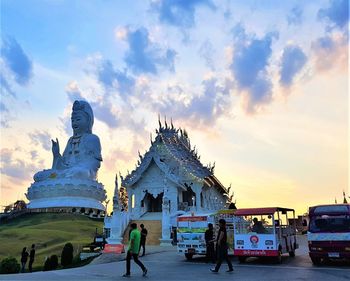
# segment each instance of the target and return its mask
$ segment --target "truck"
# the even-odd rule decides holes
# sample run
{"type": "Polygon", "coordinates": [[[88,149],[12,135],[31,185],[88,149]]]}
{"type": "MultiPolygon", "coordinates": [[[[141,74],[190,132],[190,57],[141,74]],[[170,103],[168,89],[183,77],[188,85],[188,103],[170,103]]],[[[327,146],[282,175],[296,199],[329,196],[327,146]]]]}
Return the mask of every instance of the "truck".
{"type": "Polygon", "coordinates": [[[226,220],[227,233],[227,238],[229,250],[229,254],[233,254],[233,228],[234,214],[235,210],[220,210],[216,211],[207,213],[191,213],[182,215],[177,218],[177,252],[185,255],[186,259],[191,260],[194,255],[206,255],[205,231],[206,231],[209,223],[212,223],[214,226],[215,234],[219,228],[218,223],[222,218],[226,220]]]}
{"type": "Polygon", "coordinates": [[[309,255],[313,264],[316,265],[320,265],[324,261],[331,259],[350,259],[350,204],[334,204],[330,205],[322,205],[314,206],[309,208],[309,216],[308,239],[309,255]]]}

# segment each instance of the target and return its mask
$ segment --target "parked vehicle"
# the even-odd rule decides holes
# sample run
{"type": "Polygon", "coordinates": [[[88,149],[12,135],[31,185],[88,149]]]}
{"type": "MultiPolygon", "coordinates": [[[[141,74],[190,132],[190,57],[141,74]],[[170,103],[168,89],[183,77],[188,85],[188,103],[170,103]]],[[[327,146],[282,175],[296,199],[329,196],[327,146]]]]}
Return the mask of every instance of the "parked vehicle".
{"type": "Polygon", "coordinates": [[[310,221],[308,231],[308,237],[309,255],[314,265],[319,265],[323,260],[332,259],[338,259],[345,258],[350,259],[350,204],[334,204],[332,205],[322,205],[311,207],[309,209],[309,219],[310,221]]]}
{"type": "Polygon", "coordinates": [[[233,226],[234,214],[235,210],[220,210],[220,211],[209,213],[196,213],[186,214],[182,215],[177,218],[177,241],[178,239],[177,248],[178,252],[184,254],[186,258],[190,260],[195,255],[206,255],[205,231],[207,230],[208,223],[212,223],[214,225],[215,233],[217,232],[218,228],[218,223],[219,219],[223,218],[226,220],[227,230],[227,237],[229,248],[229,254],[233,254],[233,226]]]}
{"type": "Polygon", "coordinates": [[[239,209],[234,213],[237,218],[234,222],[234,255],[237,256],[240,262],[244,262],[249,257],[274,257],[278,263],[282,263],[282,254],[287,253],[293,258],[295,255],[295,251],[298,247],[296,236],[295,211],[292,209],[276,207],[272,207],[268,208],[261,208],[239,209]],[[291,225],[289,218],[293,218],[292,223],[291,225]]]}

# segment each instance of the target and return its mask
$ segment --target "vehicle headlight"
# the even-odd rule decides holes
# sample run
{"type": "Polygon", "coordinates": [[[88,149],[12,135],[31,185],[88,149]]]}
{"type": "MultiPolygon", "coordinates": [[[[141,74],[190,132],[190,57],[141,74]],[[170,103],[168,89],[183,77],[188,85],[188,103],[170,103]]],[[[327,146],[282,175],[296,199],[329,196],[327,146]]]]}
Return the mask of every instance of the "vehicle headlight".
{"type": "Polygon", "coordinates": [[[265,243],[265,245],[273,245],[273,240],[266,240],[265,243]]]}
{"type": "Polygon", "coordinates": [[[238,245],[244,245],[244,240],[237,240],[236,243],[238,245]]]}

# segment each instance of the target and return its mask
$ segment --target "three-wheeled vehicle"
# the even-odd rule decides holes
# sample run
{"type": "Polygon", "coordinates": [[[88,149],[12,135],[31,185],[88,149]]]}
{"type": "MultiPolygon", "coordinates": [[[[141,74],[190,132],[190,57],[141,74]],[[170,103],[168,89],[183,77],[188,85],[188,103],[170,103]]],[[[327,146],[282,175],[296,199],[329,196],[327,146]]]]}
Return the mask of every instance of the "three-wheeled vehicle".
{"type": "Polygon", "coordinates": [[[295,257],[295,251],[298,247],[296,236],[295,211],[292,209],[276,207],[272,207],[268,208],[261,208],[239,209],[235,212],[236,219],[234,223],[234,255],[237,256],[240,262],[244,262],[249,257],[274,257],[278,263],[282,263],[282,254],[287,253],[292,257],[295,257]],[[288,218],[294,218],[294,223],[290,226],[288,218]]]}
{"type": "Polygon", "coordinates": [[[188,260],[192,259],[193,255],[206,255],[206,251],[205,232],[208,226],[208,223],[212,223],[214,226],[215,233],[217,232],[219,219],[225,219],[226,221],[227,234],[228,248],[229,254],[233,254],[233,226],[234,214],[235,210],[221,210],[210,213],[194,213],[186,214],[182,215],[177,218],[177,240],[178,238],[177,248],[178,252],[184,254],[188,260]]]}

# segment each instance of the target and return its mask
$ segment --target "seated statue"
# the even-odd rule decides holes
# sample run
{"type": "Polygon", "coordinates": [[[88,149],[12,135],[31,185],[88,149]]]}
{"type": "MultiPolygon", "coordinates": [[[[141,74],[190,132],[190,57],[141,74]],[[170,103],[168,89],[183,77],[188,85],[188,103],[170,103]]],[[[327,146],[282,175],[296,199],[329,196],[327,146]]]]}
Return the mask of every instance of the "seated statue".
{"type": "Polygon", "coordinates": [[[92,109],[88,102],[84,101],[75,101],[73,105],[71,119],[71,123],[73,131],[73,136],[69,138],[68,142],[62,155],[60,153],[60,149],[58,140],[52,140],[53,163],[51,169],[40,171],[34,175],[34,181],[38,182],[50,179],[68,178],[96,180],[97,172],[100,167],[100,162],[102,161],[100,140],[96,135],[92,134],[92,129],[94,118],[92,109]]]}

